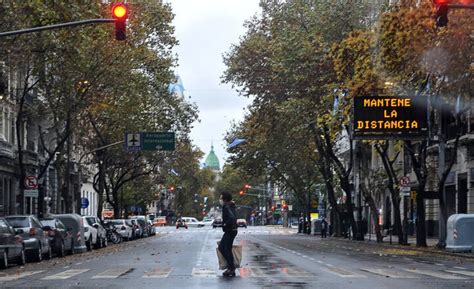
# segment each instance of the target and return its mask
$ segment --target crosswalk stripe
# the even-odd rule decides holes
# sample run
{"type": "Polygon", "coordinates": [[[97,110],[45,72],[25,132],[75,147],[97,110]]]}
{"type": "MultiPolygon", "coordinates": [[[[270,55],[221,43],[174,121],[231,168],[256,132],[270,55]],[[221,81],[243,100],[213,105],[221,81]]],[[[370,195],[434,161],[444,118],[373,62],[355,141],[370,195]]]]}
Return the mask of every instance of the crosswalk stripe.
{"type": "Polygon", "coordinates": [[[9,275],[0,277],[0,282],[5,281],[10,281],[17,280],[21,278],[33,275],[44,272],[44,270],[41,270],[37,271],[29,271],[23,272],[16,274],[9,275]]]}
{"type": "Polygon", "coordinates": [[[462,275],[474,277],[474,271],[470,271],[454,270],[445,270],[446,272],[462,275]]]}
{"type": "Polygon", "coordinates": [[[129,272],[133,270],[133,268],[112,268],[114,269],[109,269],[97,275],[92,277],[92,279],[111,279],[116,278],[129,272]]]}
{"type": "Polygon", "coordinates": [[[462,280],[467,278],[445,273],[440,271],[433,271],[418,269],[402,269],[405,271],[412,273],[425,275],[442,279],[462,280]]]}
{"type": "Polygon", "coordinates": [[[153,270],[145,272],[145,274],[141,277],[144,278],[166,278],[169,276],[173,269],[168,267],[163,267],[165,268],[156,268],[153,270]]]}
{"type": "Polygon", "coordinates": [[[192,276],[199,277],[217,277],[216,272],[215,270],[204,268],[198,268],[194,267],[192,271],[192,276]]]}
{"type": "Polygon", "coordinates": [[[68,279],[74,276],[81,274],[90,270],[91,269],[72,269],[70,270],[64,271],[59,273],[42,278],[42,280],[61,280],[68,279]]]}
{"type": "Polygon", "coordinates": [[[324,270],[328,272],[336,275],[340,277],[347,278],[368,278],[364,275],[360,274],[349,271],[327,264],[327,266],[323,267],[324,270]]]}
{"type": "Polygon", "coordinates": [[[409,275],[405,272],[403,272],[398,270],[394,270],[375,268],[360,268],[360,270],[379,275],[386,277],[395,278],[402,278],[407,279],[416,278],[420,278],[417,276],[413,275],[409,275]]]}

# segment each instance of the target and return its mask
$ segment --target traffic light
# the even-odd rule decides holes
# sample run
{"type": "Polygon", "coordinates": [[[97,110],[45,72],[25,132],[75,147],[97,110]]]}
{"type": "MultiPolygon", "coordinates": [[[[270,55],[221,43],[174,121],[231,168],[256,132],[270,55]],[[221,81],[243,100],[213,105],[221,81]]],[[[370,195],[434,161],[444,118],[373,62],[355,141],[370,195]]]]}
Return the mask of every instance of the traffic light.
{"type": "Polygon", "coordinates": [[[242,189],[239,193],[239,194],[242,198],[245,194],[245,193],[242,189]]]}
{"type": "Polygon", "coordinates": [[[436,26],[439,27],[443,27],[447,26],[448,22],[448,13],[449,9],[448,4],[449,0],[434,0],[434,3],[436,7],[436,26]]]}
{"type": "Polygon", "coordinates": [[[168,189],[172,192],[174,192],[175,188],[176,187],[172,186],[168,189]]]}
{"type": "Polygon", "coordinates": [[[113,17],[115,20],[116,40],[117,40],[121,41],[126,39],[126,22],[128,15],[128,6],[124,3],[116,3],[112,8],[112,13],[113,17]]]}
{"type": "Polygon", "coordinates": [[[245,184],[244,187],[245,190],[249,189],[251,186],[249,184],[245,184]]]}

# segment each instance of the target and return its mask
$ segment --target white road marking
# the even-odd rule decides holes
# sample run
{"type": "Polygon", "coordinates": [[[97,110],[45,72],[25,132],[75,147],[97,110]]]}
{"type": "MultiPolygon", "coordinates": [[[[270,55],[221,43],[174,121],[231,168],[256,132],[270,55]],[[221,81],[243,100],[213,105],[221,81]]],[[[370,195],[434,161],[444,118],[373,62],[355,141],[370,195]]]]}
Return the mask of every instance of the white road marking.
{"type": "Polygon", "coordinates": [[[383,276],[393,278],[419,278],[419,277],[412,275],[410,275],[405,272],[403,272],[398,270],[394,270],[375,268],[360,268],[360,270],[364,271],[383,276]]]}
{"type": "Polygon", "coordinates": [[[192,272],[192,276],[199,277],[217,277],[216,275],[216,271],[211,269],[203,268],[193,268],[192,272]]]}
{"type": "Polygon", "coordinates": [[[328,272],[331,273],[343,278],[367,278],[367,276],[349,271],[339,268],[336,267],[330,264],[326,264],[326,268],[322,267],[328,272]]]}
{"type": "Polygon", "coordinates": [[[459,280],[466,279],[466,278],[449,274],[439,271],[433,271],[418,269],[402,269],[405,271],[412,273],[425,275],[442,279],[446,279],[459,280]]]}
{"type": "Polygon", "coordinates": [[[17,280],[21,278],[44,272],[46,270],[40,270],[38,271],[30,271],[22,272],[18,274],[14,274],[0,277],[0,282],[5,281],[10,281],[17,280]]]}
{"type": "Polygon", "coordinates": [[[452,268],[463,270],[467,270],[467,268],[463,267],[455,266],[452,268]]]}
{"type": "Polygon", "coordinates": [[[474,277],[474,271],[469,271],[453,270],[445,270],[446,272],[462,275],[474,277]]]}
{"type": "Polygon", "coordinates": [[[142,278],[165,278],[169,276],[173,269],[171,268],[166,267],[164,268],[156,268],[153,270],[145,272],[145,275],[142,276],[142,278]]]}
{"type": "Polygon", "coordinates": [[[109,269],[97,275],[92,277],[92,279],[111,279],[116,278],[129,272],[133,270],[133,268],[112,268],[114,269],[109,269]]]}
{"type": "Polygon", "coordinates": [[[91,269],[72,269],[70,270],[64,271],[59,273],[42,278],[42,280],[61,280],[68,279],[74,276],[81,274],[90,270],[91,269]]]}

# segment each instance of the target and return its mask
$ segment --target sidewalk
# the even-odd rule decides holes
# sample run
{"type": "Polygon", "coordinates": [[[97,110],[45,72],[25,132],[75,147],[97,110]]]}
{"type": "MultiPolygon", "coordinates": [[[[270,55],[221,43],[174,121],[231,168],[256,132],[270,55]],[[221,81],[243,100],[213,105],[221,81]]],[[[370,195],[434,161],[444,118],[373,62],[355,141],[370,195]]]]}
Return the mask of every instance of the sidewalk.
{"type": "MultiPolygon", "coordinates": [[[[470,259],[474,261],[474,252],[466,253],[458,253],[450,252],[436,248],[438,240],[437,238],[428,238],[427,243],[428,247],[416,247],[416,237],[409,237],[408,240],[409,245],[398,245],[398,236],[392,236],[392,244],[390,244],[390,236],[384,237],[383,243],[377,243],[375,235],[372,235],[369,242],[369,236],[366,236],[364,241],[356,241],[351,239],[343,238],[337,238],[333,237],[325,239],[329,241],[340,242],[348,243],[354,246],[363,246],[369,248],[389,249],[388,253],[397,254],[403,255],[405,253],[414,252],[427,253],[431,254],[448,256],[464,258],[470,259]]],[[[319,234],[314,236],[315,237],[320,238],[319,234]]]]}

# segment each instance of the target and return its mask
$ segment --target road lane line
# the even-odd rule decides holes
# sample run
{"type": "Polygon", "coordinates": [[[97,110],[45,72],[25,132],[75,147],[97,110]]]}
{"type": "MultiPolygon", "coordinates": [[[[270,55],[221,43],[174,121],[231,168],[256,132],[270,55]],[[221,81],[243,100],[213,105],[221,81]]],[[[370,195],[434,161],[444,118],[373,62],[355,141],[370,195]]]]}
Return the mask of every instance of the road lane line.
{"type": "Polygon", "coordinates": [[[91,269],[72,269],[70,270],[64,271],[59,273],[42,278],[42,280],[63,280],[68,279],[74,276],[81,274],[90,270],[91,269]]]}
{"type": "Polygon", "coordinates": [[[467,278],[445,273],[440,271],[433,271],[418,269],[402,269],[405,271],[412,273],[425,275],[442,279],[453,280],[462,280],[467,278]]]}
{"type": "Polygon", "coordinates": [[[92,277],[92,279],[110,279],[117,278],[130,272],[134,269],[132,268],[111,268],[113,269],[109,269],[97,275],[92,277]]]}
{"type": "Polygon", "coordinates": [[[379,275],[386,277],[394,278],[413,279],[420,278],[417,276],[413,275],[409,275],[399,270],[384,269],[376,268],[360,268],[360,270],[379,275]]]}
{"type": "Polygon", "coordinates": [[[40,273],[45,272],[45,270],[40,270],[38,271],[30,271],[22,272],[18,274],[14,274],[0,277],[0,282],[6,281],[10,281],[17,280],[21,278],[33,275],[40,273]]]}

